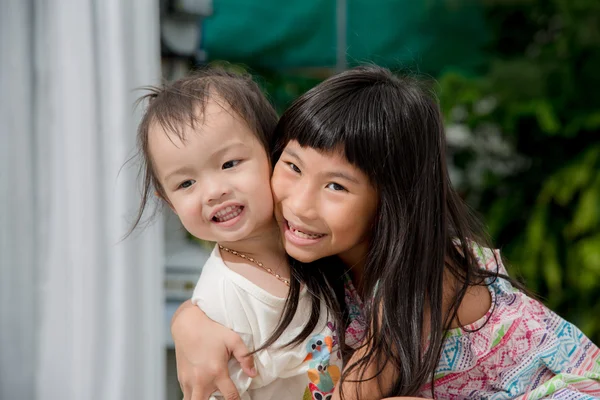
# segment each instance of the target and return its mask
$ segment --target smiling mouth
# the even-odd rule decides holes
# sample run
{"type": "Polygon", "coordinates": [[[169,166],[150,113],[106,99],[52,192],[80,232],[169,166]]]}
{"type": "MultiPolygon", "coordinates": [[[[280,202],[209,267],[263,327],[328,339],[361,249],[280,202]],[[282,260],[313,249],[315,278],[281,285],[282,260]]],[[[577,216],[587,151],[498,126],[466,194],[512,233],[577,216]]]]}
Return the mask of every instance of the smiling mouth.
{"type": "Polygon", "coordinates": [[[230,206],[223,209],[218,212],[213,216],[212,221],[220,223],[228,221],[236,217],[242,213],[244,206],[230,206]]]}
{"type": "Polygon", "coordinates": [[[306,232],[299,229],[286,220],[286,223],[289,230],[292,233],[296,236],[303,239],[313,239],[311,240],[319,239],[325,236],[325,234],[314,233],[310,232],[306,232]]]}

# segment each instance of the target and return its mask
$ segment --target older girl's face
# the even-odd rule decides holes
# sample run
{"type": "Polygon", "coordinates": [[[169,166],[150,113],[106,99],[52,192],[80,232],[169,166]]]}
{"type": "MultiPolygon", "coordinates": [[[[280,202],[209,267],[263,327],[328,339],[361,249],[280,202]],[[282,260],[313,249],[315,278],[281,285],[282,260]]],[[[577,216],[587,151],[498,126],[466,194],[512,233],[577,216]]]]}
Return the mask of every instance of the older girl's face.
{"type": "Polygon", "coordinates": [[[275,204],[275,214],[282,231],[286,252],[295,259],[304,262],[311,262],[327,256],[338,255],[348,265],[352,266],[364,260],[368,249],[370,230],[376,216],[378,200],[376,191],[370,183],[368,178],[361,170],[349,163],[341,151],[328,153],[324,153],[309,147],[302,147],[295,141],[291,141],[285,148],[274,168],[272,179],[272,187],[275,204]]]}

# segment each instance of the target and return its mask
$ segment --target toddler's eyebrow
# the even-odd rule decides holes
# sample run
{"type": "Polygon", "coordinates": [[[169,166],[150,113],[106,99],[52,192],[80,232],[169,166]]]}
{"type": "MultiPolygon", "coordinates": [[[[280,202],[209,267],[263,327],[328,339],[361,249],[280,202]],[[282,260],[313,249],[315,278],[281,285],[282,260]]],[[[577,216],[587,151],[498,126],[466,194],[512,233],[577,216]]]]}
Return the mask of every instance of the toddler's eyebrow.
{"type": "MultiPolygon", "coordinates": [[[[228,143],[221,147],[217,150],[213,152],[210,158],[217,158],[229,150],[233,148],[250,148],[242,142],[234,142],[232,143],[228,143]]],[[[187,166],[182,166],[176,169],[165,176],[164,180],[167,181],[174,176],[181,174],[182,175],[191,174],[195,172],[194,168],[187,166]]]]}
{"type": "Polygon", "coordinates": [[[191,167],[187,166],[182,166],[171,172],[164,178],[164,181],[167,181],[174,176],[179,175],[184,175],[193,173],[194,170],[191,167]]]}
{"type": "Polygon", "coordinates": [[[231,149],[234,148],[240,147],[241,148],[249,148],[249,146],[244,143],[240,141],[235,141],[237,142],[233,142],[227,143],[223,146],[214,151],[210,158],[214,158],[217,157],[231,149]]]}

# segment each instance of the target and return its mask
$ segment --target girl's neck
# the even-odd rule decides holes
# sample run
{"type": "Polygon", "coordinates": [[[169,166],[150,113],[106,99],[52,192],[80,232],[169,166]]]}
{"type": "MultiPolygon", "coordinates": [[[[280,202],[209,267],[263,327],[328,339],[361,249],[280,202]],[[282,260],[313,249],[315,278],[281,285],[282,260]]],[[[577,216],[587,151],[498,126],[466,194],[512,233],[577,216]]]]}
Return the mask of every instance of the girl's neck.
{"type": "Polygon", "coordinates": [[[359,244],[346,252],[339,254],[339,257],[346,266],[353,283],[353,284],[361,294],[363,282],[363,273],[366,262],[369,245],[368,241],[359,244]]]}

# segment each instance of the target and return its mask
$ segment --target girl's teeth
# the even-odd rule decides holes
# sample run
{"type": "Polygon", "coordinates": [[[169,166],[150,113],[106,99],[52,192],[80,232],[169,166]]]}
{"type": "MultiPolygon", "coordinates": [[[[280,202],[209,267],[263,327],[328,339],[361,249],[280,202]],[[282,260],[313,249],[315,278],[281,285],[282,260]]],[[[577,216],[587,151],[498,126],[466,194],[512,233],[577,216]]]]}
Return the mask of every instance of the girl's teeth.
{"type": "Polygon", "coordinates": [[[232,207],[230,206],[222,210],[215,214],[219,217],[223,216],[232,211],[232,207]]]}
{"type": "Polygon", "coordinates": [[[321,237],[324,235],[318,234],[308,234],[293,228],[291,228],[291,229],[295,236],[306,239],[316,239],[321,237]]]}
{"type": "Polygon", "coordinates": [[[232,219],[236,217],[241,213],[243,208],[241,206],[237,206],[231,207],[227,207],[223,210],[222,210],[215,214],[215,218],[214,219],[218,222],[224,222],[232,219]]]}

